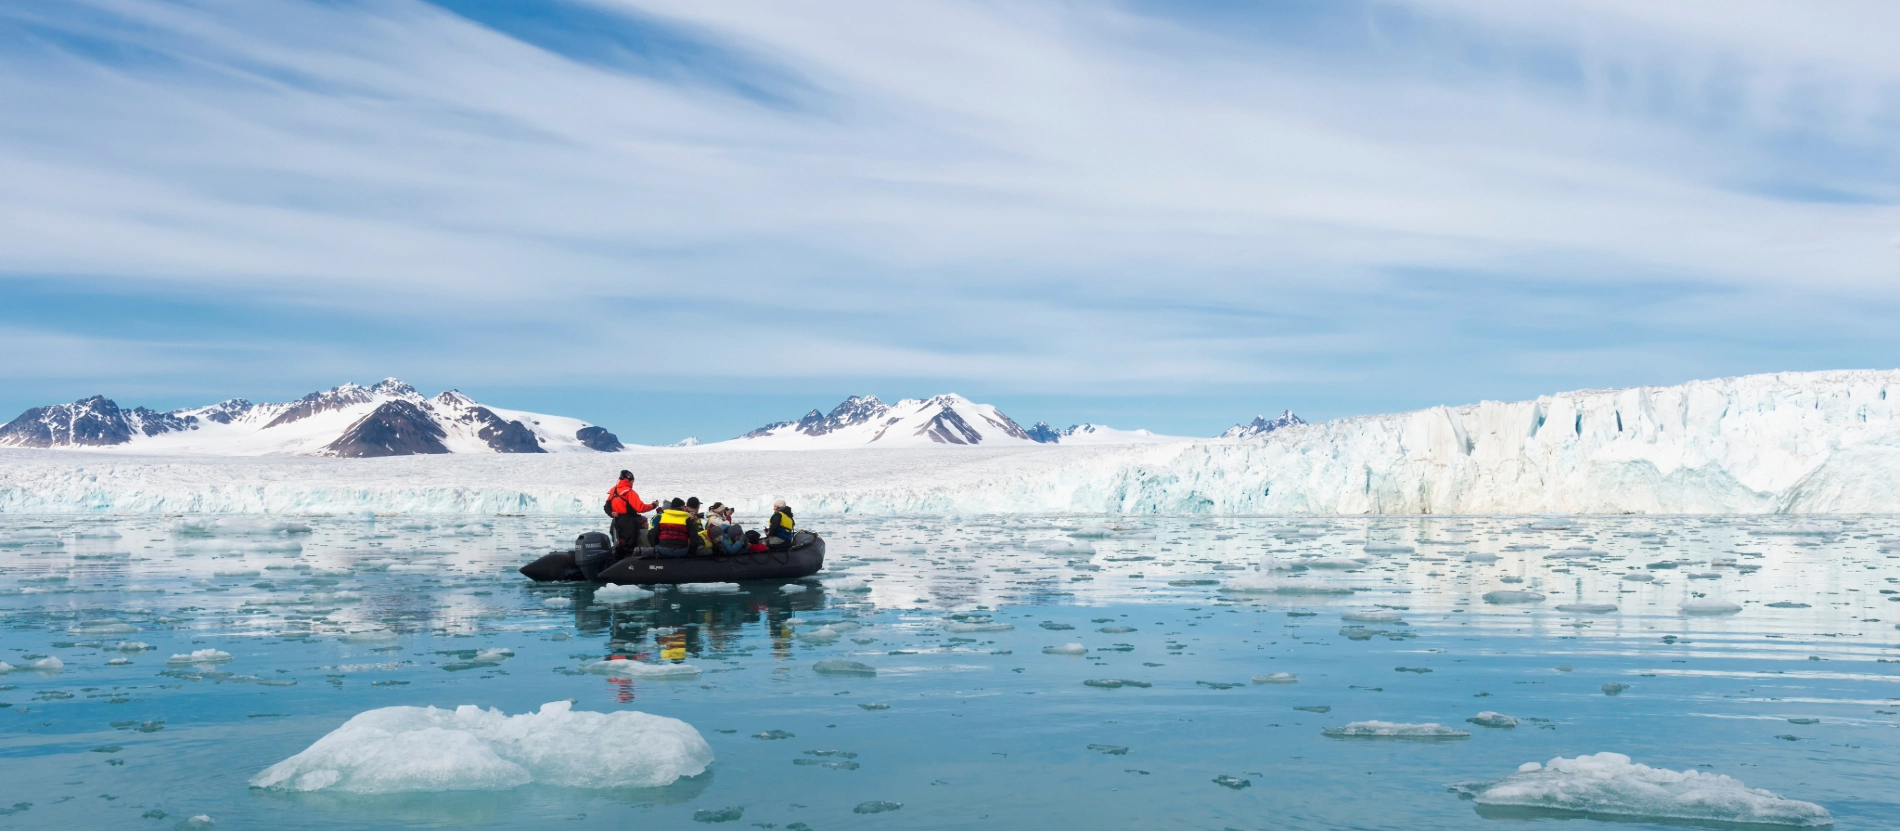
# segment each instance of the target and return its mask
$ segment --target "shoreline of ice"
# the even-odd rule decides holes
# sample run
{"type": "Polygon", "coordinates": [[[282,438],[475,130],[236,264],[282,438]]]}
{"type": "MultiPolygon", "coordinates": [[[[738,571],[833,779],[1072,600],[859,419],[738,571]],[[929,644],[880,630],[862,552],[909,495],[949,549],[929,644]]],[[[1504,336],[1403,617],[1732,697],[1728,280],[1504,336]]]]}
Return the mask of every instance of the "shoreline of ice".
{"type": "Polygon", "coordinates": [[[1661,387],[1563,393],[1514,403],[1492,402],[1291,427],[1251,440],[1210,440],[1168,445],[921,448],[697,453],[649,448],[615,454],[454,455],[373,459],[141,456],[63,451],[0,449],[0,514],[597,514],[617,469],[635,468],[646,496],[700,495],[760,516],[781,497],[807,515],[1121,514],[1306,515],[1411,514],[1900,514],[1900,371],[1844,371],[1750,376],[1661,387]]]}

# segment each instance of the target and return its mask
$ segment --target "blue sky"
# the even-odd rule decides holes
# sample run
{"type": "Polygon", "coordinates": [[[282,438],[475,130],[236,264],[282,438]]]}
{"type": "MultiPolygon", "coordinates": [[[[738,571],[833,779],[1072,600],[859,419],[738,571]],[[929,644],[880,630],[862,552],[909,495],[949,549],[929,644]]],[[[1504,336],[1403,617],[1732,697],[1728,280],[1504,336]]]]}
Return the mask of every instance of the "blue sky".
{"type": "Polygon", "coordinates": [[[1027,421],[1087,421],[1199,436],[1283,407],[1317,418],[1758,372],[1900,365],[1900,57],[1895,3],[1647,3],[1634,0],[1003,3],[635,0],[375,0],[176,2],[21,0],[0,5],[0,361],[0,412],[102,393],[125,403],[168,408],[236,397],[276,401],[340,383],[399,376],[430,392],[453,386],[498,406],[582,416],[643,443],[726,436],[861,392],[893,399],[955,390],[1027,421]]]}

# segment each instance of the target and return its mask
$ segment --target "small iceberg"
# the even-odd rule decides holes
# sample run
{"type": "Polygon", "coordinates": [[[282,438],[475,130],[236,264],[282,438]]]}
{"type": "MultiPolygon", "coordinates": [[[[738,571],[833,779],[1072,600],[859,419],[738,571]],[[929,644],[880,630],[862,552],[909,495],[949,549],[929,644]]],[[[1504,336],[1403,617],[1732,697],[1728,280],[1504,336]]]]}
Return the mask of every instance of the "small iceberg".
{"type": "Polygon", "coordinates": [[[653,597],[656,593],[640,586],[628,584],[629,585],[606,585],[595,590],[593,596],[594,602],[611,604],[633,602],[653,597]]]}
{"type": "Polygon", "coordinates": [[[572,711],[570,701],[545,703],[537,713],[508,716],[497,710],[465,705],[452,710],[407,706],[380,708],[360,713],[301,752],[262,771],[250,780],[251,787],[285,791],[335,791],[365,794],[513,789],[531,783],[570,788],[660,787],[704,771],[714,758],[710,747],[693,727],[679,720],[633,711],[605,713],[572,711]]]}
{"type": "Polygon", "coordinates": [[[1601,604],[1577,603],[1575,604],[1561,604],[1556,607],[1557,611],[1574,613],[1595,614],[1606,614],[1618,611],[1618,606],[1614,604],[1601,604]]]}
{"type": "Polygon", "coordinates": [[[1342,621],[1369,623],[1403,623],[1401,615],[1397,612],[1385,610],[1347,612],[1341,615],[1342,621]]]}
{"type": "Polygon", "coordinates": [[[1484,602],[1495,604],[1520,604],[1541,602],[1546,599],[1545,595],[1536,592],[1523,590],[1495,590],[1481,595],[1484,602]]]}
{"type": "Polygon", "coordinates": [[[232,654],[213,648],[208,648],[182,654],[175,654],[167,659],[167,663],[173,665],[214,664],[229,663],[233,658],[232,654]]]}
{"type": "Polygon", "coordinates": [[[1013,624],[996,622],[952,622],[944,625],[944,631],[952,633],[973,633],[1010,631],[1015,628],[1013,624]]]}
{"type": "Polygon", "coordinates": [[[1750,788],[1730,776],[1693,770],[1680,772],[1632,763],[1628,755],[1606,752],[1567,759],[1558,757],[1543,765],[1533,762],[1521,766],[1517,773],[1497,782],[1460,785],[1455,787],[1483,808],[1529,809],[1555,816],[1647,823],[1720,823],[1746,826],[1831,827],[1831,813],[1817,804],[1788,799],[1764,789],[1750,788]]]}
{"type": "Polygon", "coordinates": [[[706,594],[735,593],[741,590],[739,584],[728,582],[710,582],[706,583],[684,583],[677,586],[678,590],[685,593],[706,594]]]}
{"type": "Polygon", "coordinates": [[[1333,738],[1393,739],[1423,741],[1461,740],[1470,738],[1471,732],[1434,723],[1412,724],[1372,720],[1351,723],[1341,727],[1324,728],[1321,735],[1333,738]]]}
{"type": "Polygon", "coordinates": [[[1352,588],[1311,580],[1290,579],[1273,573],[1271,567],[1257,571],[1238,575],[1225,581],[1220,588],[1221,592],[1251,594],[1305,595],[1346,595],[1354,593],[1352,588]]]}
{"type": "Polygon", "coordinates": [[[1484,711],[1471,718],[1466,719],[1467,722],[1489,728],[1509,729],[1514,728],[1518,725],[1518,719],[1492,711],[1484,711]]]}
{"type": "Polygon", "coordinates": [[[1737,613],[1742,611],[1742,606],[1729,601],[1712,598],[1696,598],[1683,602],[1679,608],[1682,613],[1692,615],[1720,615],[1737,613]]]}
{"type": "Polygon", "coordinates": [[[621,660],[605,660],[584,665],[580,668],[585,672],[612,677],[635,679],[659,679],[696,677],[702,673],[698,667],[688,664],[654,663],[623,659],[621,660]]]}
{"type": "Polygon", "coordinates": [[[1069,643],[1058,646],[1054,646],[1044,647],[1041,651],[1045,654],[1060,655],[1080,655],[1085,654],[1088,650],[1084,645],[1077,643],[1069,643]]]}
{"type": "Polygon", "coordinates": [[[846,592],[871,592],[871,587],[867,581],[861,578],[849,577],[841,577],[824,581],[824,587],[833,591],[846,592]]]}
{"type": "Polygon", "coordinates": [[[5,675],[13,672],[30,671],[48,674],[56,674],[62,671],[64,667],[63,662],[57,657],[47,657],[16,666],[0,661],[0,675],[5,675]]]}
{"type": "Polygon", "coordinates": [[[1270,674],[1253,676],[1251,680],[1253,684],[1289,684],[1298,683],[1298,679],[1294,674],[1286,672],[1278,672],[1270,674]]]}
{"type": "Polygon", "coordinates": [[[838,658],[832,658],[819,661],[813,666],[814,671],[824,674],[874,676],[878,673],[876,669],[863,663],[851,660],[838,658]]]}

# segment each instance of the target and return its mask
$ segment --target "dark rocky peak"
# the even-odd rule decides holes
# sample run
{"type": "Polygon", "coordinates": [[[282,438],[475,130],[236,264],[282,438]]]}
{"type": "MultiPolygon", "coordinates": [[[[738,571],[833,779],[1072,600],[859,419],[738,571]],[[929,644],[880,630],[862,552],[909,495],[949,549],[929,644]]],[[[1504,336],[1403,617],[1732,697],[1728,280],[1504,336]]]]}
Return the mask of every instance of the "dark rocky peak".
{"type": "Polygon", "coordinates": [[[309,394],[288,405],[279,415],[266,425],[266,429],[296,422],[317,414],[341,409],[375,400],[375,396],[368,389],[352,383],[347,383],[328,390],[309,394]]]}
{"type": "Polygon", "coordinates": [[[981,443],[982,435],[974,428],[953,408],[944,407],[920,429],[919,433],[927,436],[933,441],[939,443],[965,445],[973,445],[981,443]]]}
{"type": "Polygon", "coordinates": [[[397,399],[385,402],[350,426],[339,438],[324,447],[322,452],[326,455],[349,458],[379,457],[450,453],[444,442],[447,434],[421,405],[407,400],[397,399]]]}
{"type": "Polygon", "coordinates": [[[451,390],[440,394],[433,402],[433,409],[427,401],[419,406],[417,410],[429,412],[438,419],[474,427],[477,437],[497,453],[545,453],[540,437],[519,420],[505,420],[489,409],[479,405],[458,392],[451,390]]]}
{"type": "Polygon", "coordinates": [[[826,415],[814,410],[798,422],[798,431],[813,436],[824,435],[838,430],[872,421],[882,416],[889,411],[889,407],[874,396],[852,396],[835,407],[826,415]]]}
{"type": "Polygon", "coordinates": [[[183,413],[179,411],[169,412],[156,412],[143,407],[137,407],[126,414],[128,427],[149,437],[171,432],[195,429],[199,420],[197,416],[183,413]]]}
{"type": "Polygon", "coordinates": [[[614,434],[599,426],[589,426],[579,429],[576,437],[583,445],[591,449],[602,452],[618,452],[626,448],[614,434]]]}
{"type": "Polygon", "coordinates": [[[1066,431],[1058,431],[1045,422],[1038,421],[1032,426],[1025,429],[1025,433],[1030,439],[1039,443],[1046,443],[1051,444],[1058,443],[1066,431]]]}
{"type": "Polygon", "coordinates": [[[228,424],[248,413],[256,406],[244,399],[231,399],[206,407],[174,411],[174,415],[193,417],[220,424],[228,424]]]}
{"type": "Polygon", "coordinates": [[[438,394],[432,401],[433,404],[452,410],[459,410],[478,406],[472,399],[457,390],[451,389],[438,394]]]}
{"type": "Polygon", "coordinates": [[[368,390],[372,395],[396,398],[415,399],[423,398],[412,386],[395,378],[391,377],[381,381],[368,390]]]}
{"type": "Polygon", "coordinates": [[[1279,416],[1270,420],[1258,415],[1252,422],[1236,425],[1223,433],[1221,438],[1249,438],[1267,434],[1279,429],[1308,424],[1290,410],[1286,410],[1279,416]]]}
{"type": "Polygon", "coordinates": [[[63,447],[108,446],[126,443],[132,438],[135,428],[115,402],[102,396],[96,395],[76,402],[29,409],[11,422],[0,427],[0,445],[19,447],[63,447]]]}

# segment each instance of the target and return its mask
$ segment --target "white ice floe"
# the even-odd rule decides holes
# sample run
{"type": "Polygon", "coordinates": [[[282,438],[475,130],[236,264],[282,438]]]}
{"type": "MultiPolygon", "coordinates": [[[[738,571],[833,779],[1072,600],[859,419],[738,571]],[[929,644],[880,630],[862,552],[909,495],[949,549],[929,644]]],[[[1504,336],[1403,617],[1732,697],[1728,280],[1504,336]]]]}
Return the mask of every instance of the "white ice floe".
{"type": "Polygon", "coordinates": [[[867,592],[871,590],[869,583],[862,578],[850,577],[825,578],[823,584],[824,588],[835,591],[846,592],[867,592]]]}
{"type": "Polygon", "coordinates": [[[1326,728],[1321,731],[1323,735],[1336,738],[1372,738],[1418,740],[1446,740],[1467,739],[1471,735],[1468,731],[1447,727],[1434,723],[1400,723],[1372,720],[1351,723],[1341,727],[1326,728]]]}
{"type": "Polygon", "coordinates": [[[1395,623],[1402,622],[1402,616],[1397,611],[1383,610],[1366,610],[1343,613],[1341,619],[1348,622],[1375,623],[1395,623]]]}
{"type": "Polygon", "coordinates": [[[1010,631],[1015,628],[1013,624],[997,622],[950,622],[943,625],[945,631],[951,633],[977,633],[1010,631]]]}
{"type": "Polygon", "coordinates": [[[1654,575],[1646,573],[1634,573],[1624,575],[1621,579],[1625,581],[1638,582],[1652,582],[1656,579],[1654,575]]]}
{"type": "Polygon", "coordinates": [[[700,675],[701,671],[698,667],[688,664],[652,663],[633,660],[605,660],[584,665],[580,668],[589,673],[621,678],[642,679],[690,678],[700,675]]]}
{"type": "Polygon", "coordinates": [[[1699,615],[1719,615],[1736,613],[1742,611],[1742,606],[1732,602],[1716,598],[1693,598],[1682,603],[1679,608],[1684,614],[1699,615]]]}
{"type": "Polygon", "coordinates": [[[1278,672],[1270,674],[1253,676],[1251,680],[1255,684],[1289,684],[1298,683],[1298,679],[1294,674],[1286,672],[1278,672]]]}
{"type": "Polygon", "coordinates": [[[1223,582],[1219,591],[1234,593],[1254,594],[1311,595],[1337,595],[1352,594],[1353,588],[1316,580],[1293,579],[1275,573],[1269,569],[1264,568],[1258,571],[1239,574],[1223,582]]]}
{"type": "Polygon", "coordinates": [[[57,657],[48,657],[27,662],[17,666],[0,661],[0,675],[22,671],[30,671],[48,674],[56,674],[63,670],[65,664],[57,657]]]}
{"type": "Polygon", "coordinates": [[[1498,561],[1500,559],[1498,555],[1489,553],[1473,552],[1464,555],[1464,560],[1468,562],[1479,563],[1490,563],[1498,561]]]}
{"type": "Polygon", "coordinates": [[[573,603],[572,598],[556,596],[543,598],[542,605],[551,608],[564,608],[571,607],[573,603]]]}
{"type": "Polygon", "coordinates": [[[1088,650],[1085,646],[1079,643],[1070,643],[1057,646],[1044,647],[1041,651],[1045,654],[1070,655],[1080,655],[1085,654],[1088,650]]]}
{"type": "Polygon", "coordinates": [[[385,631],[359,631],[345,633],[341,635],[339,639],[346,643],[363,645],[391,643],[398,639],[396,633],[385,631]]]}
{"type": "Polygon", "coordinates": [[[1480,805],[1558,811],[1598,818],[1644,822],[1678,821],[1807,827],[1832,826],[1830,812],[1816,804],[1788,799],[1764,789],[1750,788],[1730,776],[1693,770],[1680,772],[1633,763],[1627,755],[1606,752],[1572,758],[1554,758],[1548,764],[1528,763],[1520,767],[1518,773],[1495,783],[1459,786],[1480,805]]]}
{"type": "Polygon", "coordinates": [[[140,641],[124,641],[105,648],[111,651],[128,652],[132,653],[141,652],[154,648],[150,645],[140,641]]]}
{"type": "Polygon", "coordinates": [[[1467,722],[1490,728],[1502,728],[1507,729],[1516,727],[1519,719],[1492,711],[1483,711],[1473,717],[1466,719],[1467,722]]]}
{"type": "Polygon", "coordinates": [[[809,630],[798,631],[798,637],[802,640],[816,644],[826,644],[836,642],[841,636],[838,630],[828,625],[809,630]]]}
{"type": "Polygon", "coordinates": [[[1593,614],[1605,614],[1618,611],[1618,607],[1614,604],[1571,603],[1573,604],[1561,604],[1555,607],[1559,611],[1563,612],[1593,614]]]}
{"type": "Polygon", "coordinates": [[[1517,590],[1496,590],[1483,594],[1482,598],[1485,602],[1495,604],[1519,604],[1540,602],[1546,599],[1545,595],[1533,591],[1517,590]]]}
{"type": "Polygon", "coordinates": [[[365,794],[430,791],[502,790],[532,783],[569,788],[657,787],[704,771],[714,754],[695,728],[679,720],[632,711],[605,713],[571,711],[570,701],[545,703],[537,713],[508,716],[498,710],[466,705],[450,710],[427,707],[389,707],[362,712],[303,751],[253,776],[252,787],[292,791],[338,791],[365,794]]]}
{"type": "Polygon", "coordinates": [[[606,585],[596,589],[593,595],[593,601],[603,603],[618,603],[633,602],[655,596],[654,592],[636,585],[606,585]]]}
{"type": "Polygon", "coordinates": [[[815,662],[813,669],[818,672],[824,674],[847,675],[872,676],[878,674],[876,669],[860,662],[839,658],[832,658],[815,662]]]}
{"type": "Polygon", "coordinates": [[[213,648],[206,648],[187,653],[175,654],[167,659],[167,663],[175,665],[204,664],[217,664],[231,662],[233,658],[232,654],[213,648]]]}
{"type": "Polygon", "coordinates": [[[687,583],[679,584],[677,588],[682,592],[689,593],[713,594],[720,593],[735,593],[741,590],[740,584],[728,582],[709,582],[707,583],[687,583]]]}
{"type": "Polygon", "coordinates": [[[780,586],[780,592],[787,594],[800,594],[808,591],[809,587],[803,584],[793,583],[780,586]]]}
{"type": "Polygon", "coordinates": [[[472,660],[487,662],[498,662],[512,658],[515,654],[511,648],[501,647],[479,650],[472,660]]]}

